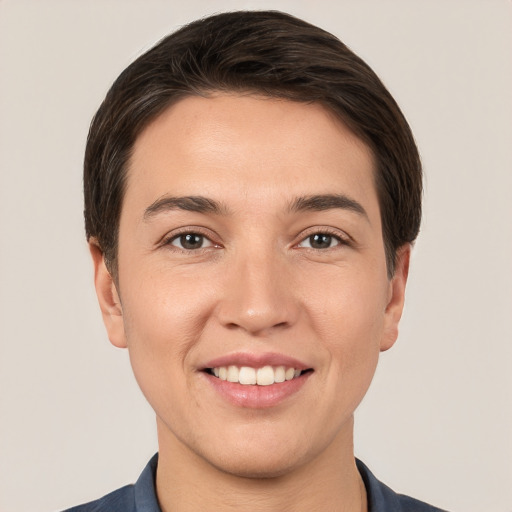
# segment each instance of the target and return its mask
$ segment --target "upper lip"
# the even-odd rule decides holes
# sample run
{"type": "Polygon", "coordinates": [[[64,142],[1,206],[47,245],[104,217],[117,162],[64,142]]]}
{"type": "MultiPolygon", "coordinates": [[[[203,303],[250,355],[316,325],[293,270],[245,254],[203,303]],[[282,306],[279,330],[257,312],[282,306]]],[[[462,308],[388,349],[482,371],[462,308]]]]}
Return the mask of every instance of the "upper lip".
{"type": "Polygon", "coordinates": [[[233,365],[239,367],[243,366],[255,368],[260,368],[264,366],[284,366],[288,368],[293,367],[294,369],[303,370],[309,369],[312,367],[297,359],[283,354],[266,352],[268,353],[257,354],[241,352],[237,352],[218,357],[207,362],[202,369],[213,368],[233,365]]]}

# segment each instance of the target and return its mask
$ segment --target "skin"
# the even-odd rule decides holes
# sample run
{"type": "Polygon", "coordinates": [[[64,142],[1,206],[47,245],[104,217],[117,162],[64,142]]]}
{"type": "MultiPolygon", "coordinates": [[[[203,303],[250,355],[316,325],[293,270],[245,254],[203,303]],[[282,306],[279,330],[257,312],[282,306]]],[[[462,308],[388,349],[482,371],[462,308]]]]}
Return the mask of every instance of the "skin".
{"type": "Polygon", "coordinates": [[[117,286],[107,270],[99,246],[91,240],[97,293],[110,340],[116,347],[128,348],[134,373],[142,390],[156,413],[160,454],[157,476],[157,492],[163,511],[205,509],[215,503],[215,510],[261,511],[270,510],[364,510],[367,504],[353,455],[353,413],[369,387],[381,351],[389,349],[396,340],[407,278],[410,246],[400,248],[394,278],[388,279],[371,150],[320,105],[250,96],[218,94],[208,98],[192,97],[177,102],[148,126],[135,143],[120,220],[117,286]],[[275,352],[299,359],[313,370],[300,390],[273,407],[259,409],[236,406],[217,394],[203,371],[206,361],[239,351],[252,354],[275,352]],[[289,208],[299,197],[339,194],[361,207],[361,212],[346,206],[321,209],[289,208]],[[219,211],[190,211],[151,204],[169,197],[202,196],[220,204],[219,211]],[[198,233],[198,248],[183,247],[183,233],[198,233]],[[326,234],[323,245],[314,244],[313,234],[326,234]]]}

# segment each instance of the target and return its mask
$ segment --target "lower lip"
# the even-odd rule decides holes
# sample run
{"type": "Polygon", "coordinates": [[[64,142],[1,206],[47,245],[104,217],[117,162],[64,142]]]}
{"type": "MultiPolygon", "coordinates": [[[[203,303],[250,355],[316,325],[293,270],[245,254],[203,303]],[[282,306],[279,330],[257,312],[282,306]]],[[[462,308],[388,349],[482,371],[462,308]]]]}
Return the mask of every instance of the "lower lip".
{"type": "Polygon", "coordinates": [[[234,405],[241,407],[252,408],[266,408],[275,407],[297,393],[307,381],[312,372],[307,372],[296,378],[287,381],[266,386],[252,385],[244,385],[222,380],[210,374],[204,373],[209,382],[218,393],[225,399],[234,405]]]}

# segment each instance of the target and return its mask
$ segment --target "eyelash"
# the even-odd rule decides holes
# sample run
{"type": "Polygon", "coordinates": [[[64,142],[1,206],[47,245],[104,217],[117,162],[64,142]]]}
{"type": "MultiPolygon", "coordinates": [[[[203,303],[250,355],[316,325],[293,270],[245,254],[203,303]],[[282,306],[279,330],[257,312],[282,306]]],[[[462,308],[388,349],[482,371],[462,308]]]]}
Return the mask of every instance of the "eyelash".
{"type": "Polygon", "coordinates": [[[325,248],[303,247],[306,249],[312,251],[324,252],[328,250],[338,248],[336,247],[350,246],[352,245],[350,237],[347,234],[343,235],[337,230],[326,228],[315,228],[304,234],[301,234],[301,238],[300,242],[295,246],[300,248],[300,245],[310,239],[316,235],[322,235],[327,236],[333,239],[337,242],[335,246],[325,248]]]}
{"type": "MultiPolygon", "coordinates": [[[[174,250],[187,253],[197,252],[208,249],[221,247],[221,245],[213,241],[211,235],[204,232],[199,228],[195,229],[187,228],[180,232],[174,233],[170,236],[163,239],[161,245],[170,247],[174,250]],[[172,243],[188,235],[194,235],[202,238],[202,246],[197,248],[191,248],[179,247],[172,243]],[[210,244],[205,247],[203,245],[206,240],[210,244]]],[[[323,252],[343,246],[352,246],[351,238],[347,235],[342,236],[339,231],[327,228],[315,228],[306,233],[302,233],[300,241],[293,246],[300,249],[302,244],[309,240],[311,245],[311,238],[317,235],[323,235],[335,240],[337,244],[325,248],[305,247],[302,248],[310,251],[323,252]]]]}
{"type": "Polygon", "coordinates": [[[216,248],[220,247],[220,244],[214,242],[211,235],[204,232],[199,228],[187,228],[180,232],[176,233],[176,232],[169,236],[163,239],[161,245],[166,246],[174,250],[187,253],[194,252],[198,252],[202,250],[212,248],[210,247],[216,248]],[[208,241],[210,245],[206,247],[201,247],[194,249],[189,249],[182,247],[178,247],[172,243],[188,235],[194,235],[202,238],[203,242],[208,241]]]}

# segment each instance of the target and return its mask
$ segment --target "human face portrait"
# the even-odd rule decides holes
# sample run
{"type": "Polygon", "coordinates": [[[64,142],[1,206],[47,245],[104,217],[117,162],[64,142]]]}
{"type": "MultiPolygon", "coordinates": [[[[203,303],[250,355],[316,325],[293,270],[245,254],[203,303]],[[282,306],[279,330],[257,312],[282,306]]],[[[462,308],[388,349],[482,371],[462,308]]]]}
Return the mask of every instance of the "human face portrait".
{"type": "Polygon", "coordinates": [[[96,285],[110,340],[116,346],[127,347],[136,379],[157,416],[160,450],[179,450],[183,457],[204,463],[228,473],[245,476],[276,476],[290,472],[352,445],[352,415],[371,382],[380,352],[390,347],[396,339],[407,274],[408,248],[401,249],[394,278],[388,279],[378,200],[374,184],[374,163],[370,149],[321,106],[253,96],[217,95],[208,98],[190,97],[179,101],[154,120],[137,139],[129,166],[119,229],[117,284],[113,282],[96,247],[91,247],[96,266],[96,285]]]}

